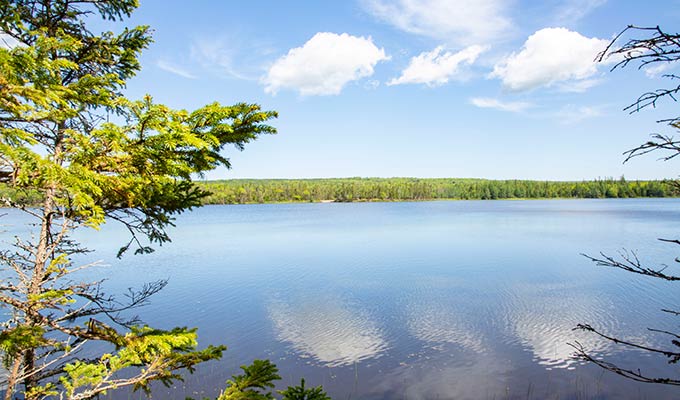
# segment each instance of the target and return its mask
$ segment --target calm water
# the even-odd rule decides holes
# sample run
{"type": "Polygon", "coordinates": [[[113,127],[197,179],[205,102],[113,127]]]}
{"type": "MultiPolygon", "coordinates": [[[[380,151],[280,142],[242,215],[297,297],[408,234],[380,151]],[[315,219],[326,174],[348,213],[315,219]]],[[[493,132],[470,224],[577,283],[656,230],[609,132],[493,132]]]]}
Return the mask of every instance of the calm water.
{"type": "MultiPolygon", "coordinates": [[[[159,386],[154,398],[179,398],[217,395],[225,380],[253,358],[269,358],[279,365],[284,384],[298,383],[303,375],[311,385],[323,384],[334,399],[650,398],[678,398],[680,392],[661,386],[638,384],[573,360],[568,342],[579,341],[594,352],[648,374],[678,377],[678,370],[661,359],[620,348],[572,328],[580,322],[648,344],[669,344],[668,338],[649,332],[646,327],[677,330],[678,321],[659,311],[663,308],[680,308],[680,285],[595,266],[581,255],[632,249],[651,263],[673,263],[675,247],[655,240],[659,237],[675,237],[680,216],[679,200],[640,199],[626,200],[478,201],[393,203],[209,206],[181,216],[171,234],[173,242],[151,255],[115,258],[115,252],[126,240],[125,232],[115,225],[78,234],[95,252],[87,261],[100,259],[109,265],[96,272],[108,277],[107,288],[116,293],[152,280],[169,278],[169,285],[138,313],[150,325],[167,328],[179,325],[198,326],[201,345],[228,344],[223,360],[205,365],[172,392],[159,386]]],[[[4,237],[21,230],[21,215],[11,212],[0,220],[5,227],[4,237]]],[[[125,392],[111,398],[138,398],[125,392]]]]}

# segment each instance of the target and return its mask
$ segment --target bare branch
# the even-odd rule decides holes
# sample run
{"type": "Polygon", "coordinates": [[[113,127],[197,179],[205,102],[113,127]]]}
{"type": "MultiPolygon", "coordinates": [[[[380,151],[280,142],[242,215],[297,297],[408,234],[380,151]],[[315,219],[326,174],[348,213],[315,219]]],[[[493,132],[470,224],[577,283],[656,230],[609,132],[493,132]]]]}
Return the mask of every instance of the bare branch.
{"type": "MultiPolygon", "coordinates": [[[[680,61],[680,34],[671,34],[664,31],[659,27],[641,27],[629,25],[614,38],[603,52],[599,54],[596,60],[600,62],[612,57],[619,59],[611,69],[623,68],[635,62],[639,70],[658,63],[666,65],[680,61]],[[632,37],[619,46],[618,44],[624,36],[632,37]]],[[[616,268],[638,274],[662,279],[668,281],[680,281],[680,276],[665,273],[666,265],[656,268],[644,266],[635,252],[622,250],[619,260],[600,252],[600,257],[593,257],[583,254],[597,265],[616,268]]],[[[638,382],[657,383],[680,386],[680,379],[661,377],[651,377],[638,370],[622,368],[614,364],[597,358],[589,353],[579,342],[569,344],[576,350],[574,357],[591,362],[605,369],[638,382]]],[[[659,151],[665,152],[660,159],[666,161],[671,160],[680,155],[680,141],[671,136],[656,133],[645,143],[623,153],[625,157],[624,163],[636,157],[659,151]]],[[[656,107],[658,102],[663,99],[669,99],[675,102],[680,91],[680,84],[674,84],[644,93],[624,109],[630,113],[638,112],[647,107],[656,107]]],[[[579,324],[575,329],[590,332],[611,342],[646,352],[665,356],[669,363],[677,363],[680,359],[680,353],[676,350],[667,350],[620,339],[603,333],[586,324],[579,324]]],[[[671,344],[680,349],[680,334],[666,330],[647,328],[651,332],[660,333],[671,337],[671,344]]],[[[672,117],[656,121],[666,123],[671,127],[680,130],[680,117],[672,117]]],[[[680,182],[674,180],[666,182],[676,190],[680,190],[680,182]]],[[[658,239],[663,242],[680,245],[680,239],[658,239]]],[[[663,312],[680,317],[680,311],[664,309],[663,312]]],[[[671,81],[679,79],[677,75],[667,74],[662,76],[671,81]]],[[[675,262],[680,262],[680,258],[675,258],[675,262]]]]}
{"type": "Polygon", "coordinates": [[[78,318],[96,316],[94,315],[104,314],[112,321],[117,324],[128,328],[141,322],[136,316],[127,319],[123,319],[120,314],[125,311],[135,309],[147,305],[150,297],[164,288],[167,284],[167,280],[161,280],[144,284],[141,289],[136,291],[128,287],[128,293],[124,296],[129,300],[125,303],[117,301],[114,296],[104,296],[100,289],[102,289],[98,283],[92,290],[88,289],[83,291],[75,291],[73,295],[87,300],[89,304],[96,305],[67,311],[62,317],[54,319],[57,322],[68,321],[72,321],[78,318]]]}
{"type": "Polygon", "coordinates": [[[620,253],[621,260],[618,260],[601,252],[600,254],[602,258],[598,258],[592,257],[586,254],[580,254],[596,263],[596,265],[617,268],[643,275],[659,278],[670,281],[676,281],[680,280],[680,276],[664,274],[665,266],[659,269],[652,268],[643,266],[636,253],[632,251],[629,252],[625,250],[620,253]]]}
{"type": "Polygon", "coordinates": [[[674,137],[660,134],[652,134],[653,139],[637,147],[622,153],[626,156],[624,164],[633,158],[650,153],[654,151],[661,150],[670,152],[671,154],[661,157],[660,160],[667,161],[673,159],[680,154],[680,141],[676,140],[674,137]]]}
{"type": "Polygon", "coordinates": [[[584,331],[591,332],[609,341],[613,342],[617,344],[622,344],[626,346],[646,351],[663,355],[670,358],[669,363],[675,363],[680,360],[680,352],[676,352],[665,350],[655,348],[631,342],[607,335],[595,329],[589,324],[578,324],[573,330],[580,330],[584,331]]]}
{"type": "Polygon", "coordinates": [[[591,362],[605,369],[625,377],[639,382],[648,383],[656,383],[680,386],[680,380],[669,378],[659,378],[646,376],[639,370],[625,369],[619,367],[615,364],[598,359],[588,353],[584,347],[577,341],[568,344],[575,349],[574,357],[582,360],[591,362]]]}

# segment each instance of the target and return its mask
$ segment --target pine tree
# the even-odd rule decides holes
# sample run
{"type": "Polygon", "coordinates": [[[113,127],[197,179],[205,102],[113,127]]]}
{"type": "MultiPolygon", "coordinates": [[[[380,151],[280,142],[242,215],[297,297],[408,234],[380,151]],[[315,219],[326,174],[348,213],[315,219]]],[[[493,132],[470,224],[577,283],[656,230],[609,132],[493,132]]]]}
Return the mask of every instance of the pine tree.
{"type": "Polygon", "coordinates": [[[125,301],[103,293],[100,282],[81,282],[72,273],[94,265],[73,265],[72,256],[88,251],[70,236],[75,229],[97,228],[107,220],[122,223],[130,232],[131,241],[122,244],[119,256],[127,250],[145,254],[169,239],[165,230],[177,214],[197,206],[208,193],[194,185],[192,177],[222,165],[229,167],[229,161],[221,152],[229,143],[240,149],[260,135],[276,132],[266,122],[278,115],[274,111],[262,111],[258,105],[242,103],[226,107],[215,102],[193,111],[177,110],[155,103],[149,95],[138,101],[123,96],[124,84],[140,70],[138,57],[151,41],[150,27],[142,26],[97,34],[90,32],[84,22],[94,14],[116,22],[128,17],[138,5],[136,0],[0,0],[0,31],[5,45],[0,45],[0,180],[18,191],[38,192],[41,203],[38,208],[29,208],[22,198],[3,198],[5,205],[18,208],[34,219],[37,229],[33,238],[18,238],[12,248],[0,252],[0,303],[8,313],[0,334],[0,349],[7,376],[0,384],[6,387],[5,399],[12,399],[19,393],[28,400],[55,396],[84,400],[127,385],[147,391],[152,380],[168,384],[178,378],[178,370],[192,370],[198,363],[220,357],[225,348],[217,345],[198,351],[195,329],[177,328],[167,331],[153,329],[132,318],[125,318],[126,311],[143,305],[166,284],[160,280],[128,294],[125,301]],[[114,350],[95,359],[80,359],[75,352],[89,341],[109,342],[114,350]]]}

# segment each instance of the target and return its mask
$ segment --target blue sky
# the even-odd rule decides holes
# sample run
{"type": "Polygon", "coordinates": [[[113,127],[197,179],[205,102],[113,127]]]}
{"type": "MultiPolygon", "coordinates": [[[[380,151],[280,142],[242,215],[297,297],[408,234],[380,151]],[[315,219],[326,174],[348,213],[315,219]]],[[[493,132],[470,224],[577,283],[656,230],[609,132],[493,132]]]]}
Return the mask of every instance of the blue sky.
{"type": "Polygon", "coordinates": [[[227,148],[234,169],[212,171],[206,178],[299,178],[365,176],[463,177],[577,180],[604,177],[652,179],[677,177],[672,163],[658,161],[655,155],[639,158],[624,165],[621,153],[647,140],[651,132],[673,133],[655,120],[677,115],[673,101],[631,116],[621,110],[644,92],[667,84],[659,72],[630,68],[609,72],[612,63],[593,63],[594,55],[628,24],[661,26],[672,32],[680,14],[679,0],[656,1],[572,0],[563,1],[443,0],[252,1],[244,2],[197,1],[177,2],[146,0],[126,24],[148,24],[153,26],[155,43],[142,55],[143,71],[128,84],[128,96],[135,98],[148,93],[172,107],[191,109],[215,101],[228,104],[245,100],[279,112],[278,135],[262,137],[242,152],[227,148]]]}

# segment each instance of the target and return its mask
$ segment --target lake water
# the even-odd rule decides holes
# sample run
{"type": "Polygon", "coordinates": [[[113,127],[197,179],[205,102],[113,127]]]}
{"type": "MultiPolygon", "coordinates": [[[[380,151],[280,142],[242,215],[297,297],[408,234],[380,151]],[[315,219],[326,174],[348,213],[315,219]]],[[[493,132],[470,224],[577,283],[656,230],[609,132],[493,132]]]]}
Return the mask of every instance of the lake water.
{"type": "MultiPolygon", "coordinates": [[[[572,328],[578,323],[588,323],[609,333],[650,345],[672,346],[668,337],[648,331],[648,327],[677,331],[679,319],[659,311],[663,308],[680,309],[680,285],[594,265],[579,253],[595,255],[602,251],[613,256],[623,249],[638,250],[639,257],[653,265],[674,263],[677,247],[655,240],[660,237],[675,238],[680,218],[679,199],[633,199],[627,200],[473,201],[390,203],[208,206],[180,216],[170,234],[174,241],[150,255],[115,258],[115,252],[126,240],[125,231],[112,224],[99,232],[79,232],[79,237],[96,250],[87,261],[100,259],[109,265],[96,271],[108,279],[106,286],[113,293],[153,280],[169,278],[169,285],[138,313],[147,324],[163,328],[186,325],[198,327],[200,344],[226,344],[229,348],[221,361],[205,364],[172,391],[158,386],[153,398],[174,399],[217,395],[225,380],[255,358],[269,358],[279,366],[283,385],[294,384],[303,376],[309,385],[322,385],[334,399],[411,399],[678,398],[680,392],[669,387],[636,383],[572,359],[569,343],[577,340],[594,353],[650,375],[678,377],[677,366],[668,366],[665,359],[622,348],[572,328]]],[[[8,235],[21,230],[22,217],[12,211],[1,219],[8,235]]],[[[120,392],[109,398],[136,398],[140,395],[120,392]]]]}

